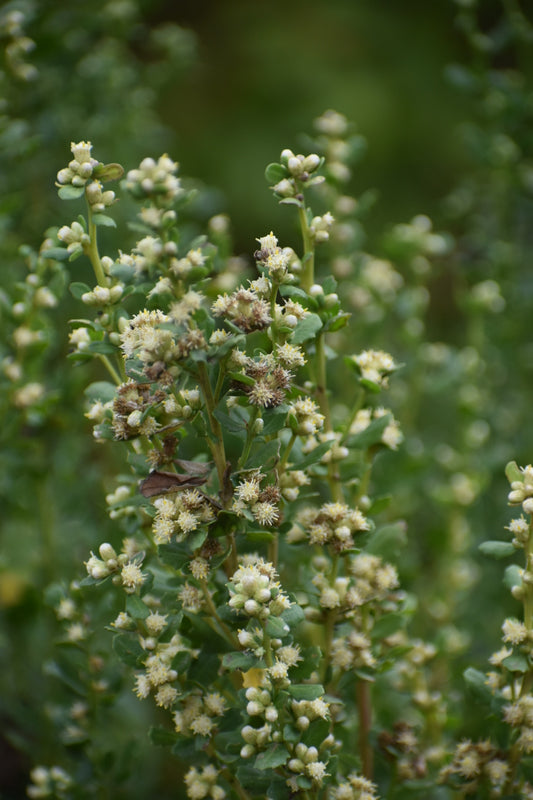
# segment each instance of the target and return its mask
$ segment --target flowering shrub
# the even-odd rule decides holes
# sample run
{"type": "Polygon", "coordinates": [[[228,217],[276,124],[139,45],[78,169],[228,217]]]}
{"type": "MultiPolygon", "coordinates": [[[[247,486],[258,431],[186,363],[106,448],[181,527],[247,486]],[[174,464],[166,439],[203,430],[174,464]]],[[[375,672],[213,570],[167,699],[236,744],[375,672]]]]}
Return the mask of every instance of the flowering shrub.
{"type": "MultiPolygon", "coordinates": [[[[308,203],[321,191],[338,206],[350,204],[339,192],[339,168],[317,153],[298,155],[287,149],[265,172],[279,203],[294,206],[303,239],[301,253],[280,245],[273,231],[258,238],[253,256],[257,273],[247,278],[231,272],[217,244],[225,221],[213,219],[206,234],[191,238],[179,223],[187,196],[170,157],[146,158],[120,184],[141,206],[135,228],[142,237],[129,253],[101,256],[98,232],[115,224],[111,214],[118,196],[104,185],[123,177],[122,166],[98,162],[89,142],[72,143],[72,161],[56,175],[59,196],[66,201],[86,200],[86,213],[45,241],[35,264],[56,268],[85,256],[93,267],[96,285],[72,282],[69,289],[84,309],[72,323],[70,359],[78,366],[97,360],[108,375],[86,386],[87,417],[101,446],[121,449],[119,473],[105,501],[122,543],[101,542],[85,559],[87,577],[69,590],[56,588],[50,596],[71,643],[87,640],[91,623],[79,604],[83,596],[104,593],[116,614],[105,621],[116,659],[137,698],[162,710],[149,732],[153,743],[170,747],[184,765],[184,791],[189,798],[343,798],[411,797],[430,790],[446,798],[446,785],[460,794],[494,797],[533,796],[526,756],[532,751],[529,644],[533,622],[529,583],[531,526],[524,516],[510,522],[513,542],[487,541],[482,550],[499,558],[526,549],[526,568],[511,567],[506,574],[513,596],[523,603],[523,619],[509,618],[502,624],[504,647],[489,659],[495,671],[466,670],[466,680],[478,698],[490,704],[499,727],[494,739],[460,741],[453,752],[445,695],[435,687],[429,666],[438,654],[434,644],[409,635],[415,600],[402,587],[393,556],[405,540],[405,527],[373,485],[372,468],[383,452],[397,449],[403,439],[398,421],[379,402],[402,365],[383,349],[350,350],[349,322],[332,275],[321,275],[321,254],[340,224],[329,210],[317,216],[308,203]],[[332,403],[331,376],[334,362],[347,383],[342,404],[332,403]]],[[[29,796],[85,796],[83,788],[62,767],[35,767],[29,796]]],[[[533,514],[533,469],[512,466],[510,502],[533,514]]],[[[350,136],[342,115],[329,111],[317,121],[317,149],[327,153],[332,139],[350,136]]],[[[385,262],[374,261],[378,287],[399,291],[402,284],[385,262]]],[[[82,701],[76,713],[80,726],[70,736],[82,736],[89,710],[82,701]]],[[[366,259],[361,291],[375,279],[366,259]]]]}
{"type": "MultiPolygon", "coordinates": [[[[36,585],[16,573],[16,556],[2,555],[0,651],[4,660],[1,752],[25,754],[28,796],[65,798],[174,796],[196,798],[395,798],[533,798],[532,593],[533,467],[508,463],[509,505],[519,508],[502,538],[484,541],[479,562],[472,546],[493,535],[504,493],[496,477],[507,460],[530,449],[527,386],[528,348],[517,344],[529,322],[528,232],[522,223],[531,209],[527,87],[495,58],[516,41],[524,52],[531,25],[511,3],[496,32],[482,30],[475,2],[461,2],[457,19],[473,52],[470,68],[450,67],[448,76],[477,102],[478,119],[466,132],[479,170],[448,196],[445,208],[455,239],[423,214],[389,229],[374,255],[362,227],[372,194],[351,198],[348,185],[364,142],[341,113],[326,111],[300,153],[287,149],[266,170],[267,183],[298,232],[291,246],[267,224],[250,235],[247,255],[234,258],[228,217],[198,218],[198,195],[169,156],[146,157],[135,170],[98,161],[102,143],[76,142],[56,179],[62,213],[38,252],[22,247],[28,273],[17,283],[9,275],[0,297],[2,334],[0,397],[8,465],[0,479],[9,546],[23,553],[36,585]],[[459,318],[457,341],[435,339],[443,304],[459,318]],[[53,497],[52,476],[58,465],[69,512],[53,497]],[[501,577],[485,558],[513,560],[501,577]],[[13,509],[26,521],[25,527],[11,524],[13,509]],[[60,365],[63,342],[68,350],[68,369],[60,365]]],[[[39,79],[21,16],[7,9],[0,21],[8,69],[23,83],[39,79]]],[[[17,92],[10,92],[5,130],[16,130],[17,92]]],[[[105,60],[90,72],[95,80],[110,68],[105,60]]],[[[131,107],[136,127],[143,102],[131,107]]],[[[121,5],[110,3],[105,15],[117,15],[121,5]]],[[[127,146],[119,154],[130,165],[127,146]]]]}

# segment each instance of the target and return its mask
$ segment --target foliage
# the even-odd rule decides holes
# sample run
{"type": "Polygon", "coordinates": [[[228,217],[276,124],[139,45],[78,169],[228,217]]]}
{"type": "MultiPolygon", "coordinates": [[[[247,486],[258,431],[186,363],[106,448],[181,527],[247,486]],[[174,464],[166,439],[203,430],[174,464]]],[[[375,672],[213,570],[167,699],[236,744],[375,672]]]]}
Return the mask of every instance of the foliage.
{"type": "MultiPolygon", "coordinates": [[[[94,102],[97,118],[79,132],[97,142],[72,141],[70,162],[57,173],[56,227],[48,228],[41,248],[21,247],[26,267],[6,277],[2,294],[2,445],[10,460],[0,479],[6,520],[0,601],[5,611],[0,642],[5,664],[1,707],[6,751],[22,759],[29,797],[161,796],[268,798],[526,797],[533,796],[531,688],[533,472],[510,460],[528,461],[528,269],[531,151],[527,81],[532,27],[517,5],[507,4],[495,24],[481,4],[461,2],[456,17],[473,56],[469,66],[449,66],[448,78],[469,97],[477,116],[464,131],[474,165],[447,199],[437,230],[426,214],[390,227],[371,247],[364,230],[376,196],[350,196],[351,174],[365,151],[365,141],[341,113],[329,110],[319,117],[300,154],[287,148],[264,172],[275,198],[300,233],[289,248],[267,227],[250,238],[248,258],[234,256],[227,216],[207,216],[211,195],[180,176],[170,156],[137,158],[129,134],[142,124],[152,153],[165,136],[143,91],[123,115],[117,99],[142,80],[161,88],[167,78],[150,62],[149,47],[136,59],[144,25],[136,5],[107,2],[86,28],[82,13],[14,4],[2,11],[8,108],[3,124],[4,159],[21,158],[16,178],[34,199],[46,197],[39,148],[53,153],[65,137],[62,107],[86,108],[94,102]],[[62,105],[46,104],[45,88],[56,86],[63,72],[40,54],[35,63],[24,27],[34,20],[51,38],[69,33],[71,68],[88,79],[62,105]],[[497,539],[505,462],[510,503],[522,509],[497,539]],[[112,71],[115,81],[103,104],[94,88],[112,71]],[[110,155],[128,165],[99,161],[101,138],[110,155]],[[495,624],[502,629],[502,645],[486,660],[496,641],[495,624]],[[16,81],[36,89],[16,92],[16,81]],[[453,319],[453,337],[441,335],[453,319]],[[89,40],[98,57],[86,56],[89,40]]],[[[6,166],[5,255],[9,258],[29,207],[6,166]]],[[[178,62],[189,59],[189,37],[179,28],[151,32],[152,42],[178,44],[178,62]]],[[[51,224],[40,200],[32,224],[51,224]]]]}

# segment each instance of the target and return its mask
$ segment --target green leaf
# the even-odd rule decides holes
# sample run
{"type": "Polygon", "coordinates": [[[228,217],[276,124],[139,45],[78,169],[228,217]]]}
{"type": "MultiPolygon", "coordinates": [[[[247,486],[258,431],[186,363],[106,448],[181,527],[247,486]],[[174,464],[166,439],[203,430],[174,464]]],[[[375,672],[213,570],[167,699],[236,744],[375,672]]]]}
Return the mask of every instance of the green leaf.
{"type": "Polygon", "coordinates": [[[507,464],[505,468],[505,473],[509,483],[515,482],[516,481],[523,482],[523,475],[519,467],[515,461],[512,461],[507,464]]]}
{"type": "Polygon", "coordinates": [[[271,775],[265,774],[257,769],[247,765],[244,765],[237,768],[236,775],[240,785],[251,792],[255,798],[259,797],[267,791],[269,784],[270,786],[271,775]]]}
{"type": "Polygon", "coordinates": [[[281,405],[276,408],[264,411],[263,416],[263,421],[264,423],[262,433],[263,436],[269,436],[279,431],[285,426],[288,410],[288,406],[284,405],[281,405]]]}
{"type": "Polygon", "coordinates": [[[504,574],[503,582],[506,587],[511,590],[516,586],[522,586],[522,571],[518,565],[512,564],[507,567],[504,574]]]}
{"type": "Polygon", "coordinates": [[[251,653],[239,652],[232,652],[223,654],[222,662],[222,666],[231,671],[240,670],[247,670],[253,668],[261,668],[265,666],[264,662],[259,660],[256,656],[251,653]]]}
{"type": "Polygon", "coordinates": [[[77,299],[81,299],[82,295],[86,293],[91,291],[90,287],[86,284],[81,282],[74,282],[69,285],[69,290],[73,296],[77,299]]]}
{"type": "Polygon", "coordinates": [[[109,272],[112,276],[125,283],[129,283],[133,278],[135,274],[135,268],[126,264],[117,263],[112,265],[109,272]]]}
{"type": "Polygon", "coordinates": [[[400,552],[407,544],[406,525],[402,520],[386,526],[374,532],[370,537],[365,549],[371,554],[380,556],[388,560],[395,560],[400,552]]]}
{"type": "Polygon", "coordinates": [[[300,344],[315,337],[316,333],[322,328],[322,321],[318,315],[311,312],[298,322],[298,323],[291,338],[291,344],[300,344]]]}
{"type": "Polygon", "coordinates": [[[267,542],[271,541],[275,538],[275,534],[268,530],[254,530],[248,531],[247,529],[246,534],[246,539],[252,542],[267,542]]]}
{"type": "Polygon", "coordinates": [[[58,190],[58,196],[63,200],[71,200],[80,198],[84,194],[85,190],[85,186],[81,187],[77,187],[70,185],[61,186],[58,190]]]}
{"type": "Polygon", "coordinates": [[[306,308],[312,307],[313,308],[319,308],[316,300],[308,295],[304,290],[299,287],[288,284],[284,284],[278,289],[282,297],[286,297],[295,298],[302,301],[302,305],[306,308]]]}
{"type": "Polygon", "coordinates": [[[306,746],[314,746],[319,748],[329,734],[331,724],[329,720],[320,718],[315,720],[303,736],[303,740],[306,746]]]}
{"type": "Polygon", "coordinates": [[[392,420],[392,414],[385,414],[385,415],[371,421],[369,425],[363,430],[347,438],[346,442],[346,446],[364,450],[380,442],[384,431],[392,420]]]}
{"type": "Polygon", "coordinates": [[[294,684],[289,686],[287,690],[291,696],[298,700],[307,700],[311,701],[324,696],[325,692],[324,687],[319,684],[294,684]]]}
{"type": "Polygon", "coordinates": [[[185,675],[192,661],[192,657],[191,652],[187,651],[179,651],[176,655],[172,660],[171,668],[175,670],[180,675],[185,675]]]}
{"type": "Polygon", "coordinates": [[[71,675],[67,664],[61,664],[61,665],[54,661],[47,661],[42,668],[45,675],[53,677],[59,680],[73,692],[81,696],[86,696],[87,692],[87,688],[81,680],[80,682],[78,675],[71,675]]]}
{"type": "Polygon", "coordinates": [[[114,345],[109,342],[103,341],[91,341],[88,345],[85,352],[107,355],[116,354],[118,348],[114,345]]]}
{"type": "Polygon", "coordinates": [[[269,183],[276,184],[289,175],[287,168],[282,165],[278,163],[273,162],[273,163],[268,164],[265,170],[265,178],[269,183]]]}
{"type": "Polygon", "coordinates": [[[281,638],[285,637],[289,633],[290,629],[289,625],[280,617],[270,617],[267,622],[266,627],[266,634],[272,638],[281,638]]]}
{"type": "Polygon", "coordinates": [[[336,278],[332,275],[328,275],[322,283],[322,287],[325,295],[330,294],[336,291],[338,284],[336,278]]]}
{"type": "Polygon", "coordinates": [[[508,670],[512,672],[524,673],[528,672],[530,668],[530,664],[528,659],[525,655],[517,653],[509,656],[502,661],[503,666],[508,670]]]}
{"type": "Polygon", "coordinates": [[[177,734],[165,728],[158,726],[154,726],[149,729],[149,736],[151,743],[157,746],[171,746],[175,744],[177,739],[177,734]]]}
{"type": "Polygon", "coordinates": [[[305,615],[301,607],[297,603],[293,602],[289,608],[282,612],[281,618],[292,628],[301,622],[305,619],[305,615]]]}
{"type": "Polygon", "coordinates": [[[196,550],[201,547],[207,538],[208,532],[206,528],[200,528],[200,529],[190,534],[187,538],[187,544],[191,550],[196,550]]]}
{"type": "Polygon", "coordinates": [[[240,417],[235,415],[231,416],[220,410],[216,409],[213,414],[222,425],[224,430],[228,432],[228,433],[239,434],[246,430],[246,422],[240,417]]]}
{"type": "Polygon", "coordinates": [[[111,217],[102,213],[95,213],[92,218],[93,222],[96,226],[111,227],[116,227],[116,221],[111,217]]]}
{"type": "Polygon", "coordinates": [[[303,470],[319,461],[326,452],[331,448],[333,441],[329,440],[318,445],[308,454],[301,460],[291,465],[288,471],[297,470],[303,470]]]}
{"type": "Polygon", "coordinates": [[[479,545],[479,549],[483,554],[496,559],[500,559],[508,557],[516,553],[516,549],[512,543],[496,540],[490,540],[484,542],[479,545]]]}
{"type": "Polygon", "coordinates": [[[407,621],[403,615],[396,613],[390,613],[379,618],[375,624],[371,632],[372,639],[382,639],[386,638],[405,626],[407,621]]]}
{"type": "Polygon", "coordinates": [[[253,450],[246,462],[245,469],[249,469],[263,467],[267,469],[273,466],[273,463],[279,459],[280,441],[276,439],[261,445],[253,450]]]}
{"type": "Polygon", "coordinates": [[[48,249],[41,252],[41,256],[48,259],[53,259],[59,261],[63,261],[67,260],[70,254],[66,248],[58,247],[53,247],[48,249]]]}
{"type": "Polygon", "coordinates": [[[128,666],[133,667],[137,667],[142,660],[146,657],[146,653],[141,646],[137,639],[127,634],[118,634],[113,639],[113,650],[119,659],[128,666]]]}
{"type": "Polygon", "coordinates": [[[162,561],[175,569],[180,570],[191,560],[191,554],[184,544],[174,542],[172,543],[159,545],[158,549],[158,553],[161,557],[162,561]]]}
{"type": "Polygon", "coordinates": [[[134,619],[146,619],[150,613],[150,608],[145,604],[141,598],[136,595],[128,595],[126,602],[126,612],[134,619]]]}
{"type": "Polygon", "coordinates": [[[279,201],[280,204],[287,204],[294,205],[298,207],[303,208],[303,206],[302,201],[294,197],[286,197],[288,198],[284,198],[279,201]]]}
{"type": "Polygon", "coordinates": [[[286,780],[282,777],[278,775],[275,775],[272,780],[267,790],[266,794],[267,800],[287,800],[287,789],[286,780]]]}
{"type": "Polygon", "coordinates": [[[100,164],[94,168],[93,175],[101,181],[104,182],[116,180],[120,179],[124,173],[124,169],[119,163],[110,163],[108,164],[100,164]]]}
{"type": "Polygon", "coordinates": [[[275,769],[285,764],[289,757],[289,751],[281,744],[277,743],[270,746],[263,752],[258,755],[253,766],[260,770],[275,769]]]}
{"type": "Polygon", "coordinates": [[[468,688],[477,699],[485,703],[490,704],[492,697],[492,693],[486,682],[486,675],[482,672],[471,667],[466,669],[463,675],[468,688]]]}
{"type": "Polygon", "coordinates": [[[302,661],[292,668],[290,673],[292,681],[299,682],[309,678],[312,672],[319,668],[322,652],[320,648],[316,646],[312,646],[301,650],[302,661]]]}
{"type": "Polygon", "coordinates": [[[88,400],[93,403],[99,401],[103,403],[106,403],[113,400],[115,396],[116,387],[112,383],[105,381],[98,381],[92,383],[86,388],[84,393],[88,400]]]}
{"type": "Polygon", "coordinates": [[[334,332],[341,329],[346,326],[352,314],[345,312],[338,314],[327,322],[324,327],[329,332],[334,332]]]}

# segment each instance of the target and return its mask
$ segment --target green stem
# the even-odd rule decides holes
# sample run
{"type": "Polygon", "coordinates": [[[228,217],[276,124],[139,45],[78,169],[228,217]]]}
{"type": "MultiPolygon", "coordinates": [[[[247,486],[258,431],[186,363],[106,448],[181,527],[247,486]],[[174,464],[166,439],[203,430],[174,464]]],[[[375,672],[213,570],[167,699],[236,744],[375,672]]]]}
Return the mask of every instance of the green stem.
{"type": "Polygon", "coordinates": [[[281,474],[284,470],[293,447],[297,437],[297,433],[292,433],[289,441],[286,447],[282,457],[280,461],[277,466],[278,474],[281,474]]]}
{"type": "Polygon", "coordinates": [[[86,251],[92,265],[98,286],[108,286],[108,281],[105,275],[99,254],[97,240],[97,226],[94,224],[92,212],[89,202],[88,205],[88,225],[90,242],[86,251]]]}
{"type": "Polygon", "coordinates": [[[235,649],[240,649],[240,644],[237,637],[235,635],[220,617],[214,604],[208,587],[205,581],[201,580],[200,583],[208,610],[228,640],[235,649]]]}
{"type": "Polygon", "coordinates": [[[263,646],[265,651],[264,656],[265,662],[267,667],[271,667],[273,664],[271,641],[270,636],[266,632],[266,622],[263,626],[263,646]]]}
{"type": "Polygon", "coordinates": [[[350,434],[350,429],[358,413],[363,406],[366,395],[364,388],[359,393],[355,403],[351,411],[350,416],[347,422],[345,430],[340,440],[339,444],[342,446],[350,434]]]}
{"type": "Polygon", "coordinates": [[[218,404],[222,390],[226,370],[225,369],[226,365],[229,355],[224,357],[221,361],[219,365],[219,370],[216,384],[214,394],[214,402],[215,406],[218,404]]]}
{"type": "Polygon", "coordinates": [[[221,497],[226,505],[230,498],[226,496],[226,460],[222,430],[219,422],[214,415],[215,404],[206,364],[200,361],[198,371],[198,381],[203,394],[205,404],[212,433],[214,438],[208,437],[208,442],[216,467],[219,481],[221,497]]]}
{"type": "Polygon", "coordinates": [[[371,706],[370,683],[359,678],[356,682],[356,697],[359,725],[359,752],[361,760],[362,770],[362,774],[367,778],[371,780],[373,776],[373,752],[369,740],[371,725],[372,708],[371,706]]]}
{"type": "Polygon", "coordinates": [[[320,333],[316,340],[316,381],[317,385],[316,390],[317,398],[320,409],[325,418],[324,424],[324,428],[327,432],[332,430],[331,421],[331,417],[329,405],[329,400],[327,394],[327,384],[326,361],[324,335],[320,333]]]}
{"type": "Polygon", "coordinates": [[[242,469],[247,461],[250,452],[251,446],[255,436],[254,429],[255,421],[258,419],[259,409],[256,405],[251,411],[250,418],[247,425],[247,435],[243,450],[238,462],[238,469],[242,469]]]}
{"type": "Polygon", "coordinates": [[[99,358],[105,366],[112,378],[116,385],[120,385],[123,381],[122,379],[111,363],[107,356],[99,354],[99,358]]]}
{"type": "Polygon", "coordinates": [[[302,204],[298,209],[300,225],[303,239],[303,248],[302,271],[300,282],[301,287],[304,291],[308,292],[314,283],[314,242],[308,225],[304,199],[302,199],[302,204]]]}
{"type": "MultiPolygon", "coordinates": [[[[525,590],[525,594],[523,602],[524,608],[524,622],[527,629],[531,631],[533,627],[533,586],[526,584],[525,590]]],[[[533,568],[533,516],[530,521],[529,530],[529,536],[526,551],[526,572],[530,573],[533,568]]]]}
{"type": "Polygon", "coordinates": [[[279,535],[277,529],[273,534],[273,539],[269,542],[268,546],[268,550],[267,557],[269,562],[272,563],[276,569],[278,564],[279,548],[279,535]]]}

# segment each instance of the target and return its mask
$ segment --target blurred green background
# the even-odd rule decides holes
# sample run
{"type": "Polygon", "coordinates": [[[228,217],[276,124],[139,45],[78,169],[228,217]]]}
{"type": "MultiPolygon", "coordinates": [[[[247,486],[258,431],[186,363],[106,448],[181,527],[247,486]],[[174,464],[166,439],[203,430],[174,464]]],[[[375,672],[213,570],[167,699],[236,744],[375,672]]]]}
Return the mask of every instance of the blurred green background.
{"type": "MultiPolygon", "coordinates": [[[[166,0],[41,0],[16,0],[0,6],[0,34],[5,52],[1,73],[0,160],[1,358],[10,356],[16,283],[27,275],[18,249],[24,242],[38,249],[47,228],[70,223],[74,210],[55,197],[55,173],[68,162],[70,141],[92,140],[96,158],[134,168],[142,158],[167,152],[180,163],[180,171],[207,189],[192,212],[201,223],[220,211],[230,214],[235,253],[252,256],[256,238],[273,229],[283,244],[299,245],[293,212],[275,202],[263,177],[265,164],[277,160],[283,147],[307,153],[312,120],[331,107],[349,118],[369,145],[347,190],[356,196],[375,188],[377,197],[357,246],[389,257],[408,275],[400,250],[388,252],[382,233],[423,213],[456,237],[457,247],[431,278],[425,341],[444,341],[451,349],[431,366],[416,362],[424,340],[406,339],[401,313],[369,328],[354,315],[353,349],[382,346],[407,362],[395,410],[406,431],[407,445],[377,468],[385,490],[397,493],[397,513],[409,514],[410,548],[401,568],[406,580],[441,603],[442,627],[451,622],[482,634],[471,654],[481,663],[498,640],[498,622],[485,613],[488,603],[501,603],[500,568],[474,567],[469,559],[481,539],[498,537],[506,513],[502,468],[508,458],[529,462],[533,436],[527,424],[532,386],[530,324],[533,289],[529,266],[533,175],[532,39],[517,34],[516,3],[497,0],[403,0],[285,0],[166,0]],[[467,311],[470,285],[490,277],[500,282],[512,314],[482,318],[467,311]],[[471,504],[458,502],[450,491],[450,474],[468,473],[478,490],[471,504]],[[486,420],[492,435],[479,449],[464,445],[467,425],[486,420]],[[481,365],[468,371],[454,347],[477,347],[481,365]],[[477,391],[480,401],[468,404],[459,391],[465,381],[477,391]],[[475,8],[478,28],[470,31],[469,10],[475,8]],[[456,585],[445,576],[449,564],[458,574],[456,585]]],[[[49,316],[46,345],[24,363],[29,379],[43,380],[52,390],[47,406],[25,417],[11,407],[8,387],[0,385],[2,539],[0,565],[0,669],[0,724],[6,731],[0,758],[13,772],[0,775],[8,800],[22,797],[29,767],[37,759],[58,758],[53,715],[41,699],[51,700],[51,679],[43,674],[43,664],[53,663],[58,629],[51,610],[42,606],[43,592],[51,581],[79,579],[89,550],[107,538],[116,542],[121,535],[107,518],[104,504],[105,476],[115,472],[110,452],[94,444],[79,402],[90,375],[66,362],[68,318],[79,315],[79,306],[67,292],[64,303],[49,316]]],[[[101,238],[106,255],[131,249],[138,235],[123,230],[130,206],[122,199],[114,211],[119,233],[105,230],[101,238]]],[[[119,726],[122,714],[145,735],[146,726],[128,685],[114,722],[119,726]]],[[[149,747],[144,757],[145,784],[162,792],[166,773],[149,747]]],[[[89,268],[79,260],[71,268],[73,280],[90,280],[89,268]]],[[[109,781],[116,797],[139,797],[131,785],[118,795],[111,769],[109,781]]],[[[462,661],[455,670],[455,687],[461,684],[462,661]]],[[[421,622],[430,630],[438,616],[421,622]]]]}

